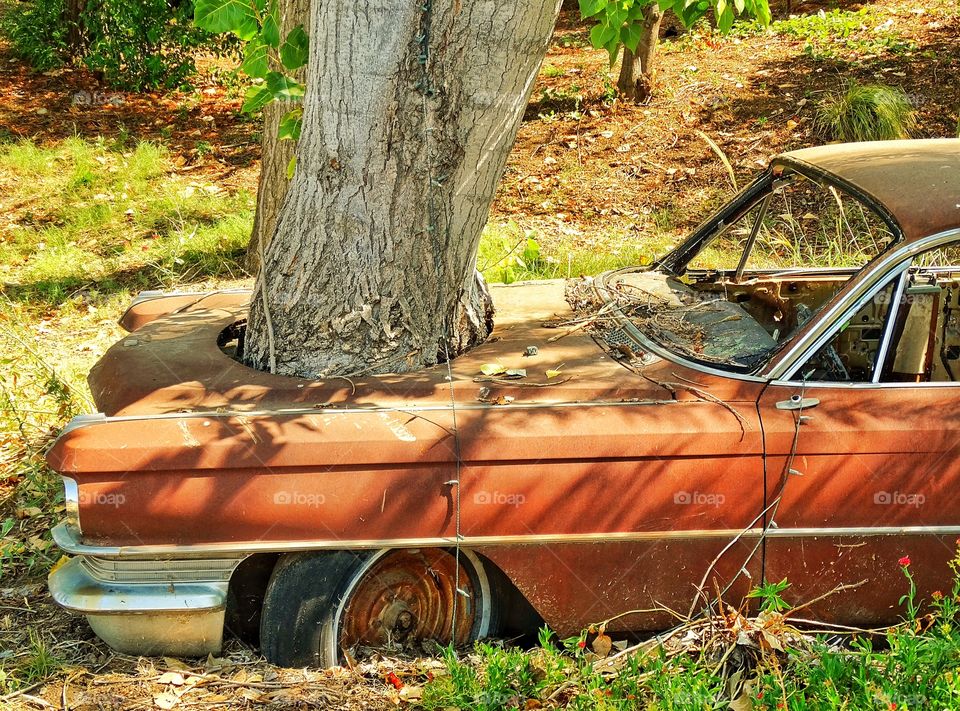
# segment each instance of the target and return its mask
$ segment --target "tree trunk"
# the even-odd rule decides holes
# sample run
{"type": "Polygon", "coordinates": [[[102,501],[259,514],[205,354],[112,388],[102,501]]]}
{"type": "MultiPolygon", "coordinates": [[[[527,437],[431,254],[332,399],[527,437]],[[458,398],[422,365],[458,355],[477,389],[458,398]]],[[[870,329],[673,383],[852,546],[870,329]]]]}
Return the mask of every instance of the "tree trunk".
{"type": "Polygon", "coordinates": [[[309,377],[407,371],[442,362],[486,338],[492,327],[492,308],[488,293],[474,266],[479,238],[555,22],[560,0],[325,0],[314,8],[304,118],[296,172],[256,285],[249,318],[244,358],[253,366],[309,377]]]}
{"type": "MultiPolygon", "coordinates": [[[[275,230],[279,212],[289,185],[288,167],[296,152],[298,142],[289,139],[281,140],[277,137],[280,121],[296,105],[291,102],[277,102],[269,103],[263,110],[263,132],[261,142],[261,170],[259,178],[255,219],[246,255],[246,266],[251,273],[256,273],[260,266],[260,251],[265,251],[275,230]]],[[[310,17],[310,0],[279,0],[281,36],[285,38],[289,31],[301,24],[309,31],[310,17]]],[[[307,68],[301,68],[294,73],[294,79],[303,82],[307,68]]]]}
{"type": "Polygon", "coordinates": [[[86,40],[82,15],[86,4],[86,0],[66,0],[63,9],[63,21],[67,28],[66,44],[71,57],[75,58],[81,56],[86,47],[86,40]]]}
{"type": "Polygon", "coordinates": [[[655,78],[655,61],[663,12],[657,2],[652,2],[645,11],[641,26],[641,34],[635,53],[625,47],[619,76],[617,84],[619,96],[625,100],[636,102],[646,101],[651,95],[655,78]]]}

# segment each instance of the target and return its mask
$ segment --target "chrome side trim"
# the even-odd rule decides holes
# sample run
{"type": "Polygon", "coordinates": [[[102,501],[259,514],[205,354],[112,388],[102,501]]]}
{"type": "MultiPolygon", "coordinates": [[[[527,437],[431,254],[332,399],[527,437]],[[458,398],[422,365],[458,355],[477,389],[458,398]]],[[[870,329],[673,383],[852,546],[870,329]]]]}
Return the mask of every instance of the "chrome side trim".
{"type": "MultiPolygon", "coordinates": [[[[137,415],[107,416],[100,414],[93,416],[75,416],[61,432],[61,436],[70,431],[91,425],[117,422],[148,421],[191,418],[226,419],[240,417],[270,417],[283,416],[357,414],[391,412],[438,412],[451,410],[450,404],[430,404],[389,407],[369,407],[283,408],[271,410],[252,410],[248,411],[226,410],[164,413],[137,415]]],[[[698,401],[681,401],[666,399],[658,399],[629,401],[595,401],[587,402],[565,401],[543,401],[531,403],[511,403],[510,410],[561,409],[574,408],[655,406],[692,404],[698,401]]],[[[503,405],[476,403],[457,403],[456,411],[503,409],[503,405]]]]}
{"type": "MultiPolygon", "coordinates": [[[[293,541],[251,541],[180,545],[164,544],[129,546],[92,546],[83,544],[75,531],[62,523],[53,528],[53,539],[61,549],[72,555],[94,556],[102,558],[172,558],[211,557],[268,552],[295,552],[311,550],[373,550],[387,548],[444,547],[456,544],[453,537],[433,537],[410,539],[349,540],[325,539],[293,541]]],[[[489,536],[461,536],[460,546],[475,549],[492,546],[632,542],[713,538],[726,539],[737,537],[755,539],[763,536],[770,538],[918,535],[960,536],[960,525],[945,526],[773,528],[764,532],[763,528],[666,531],[657,531],[489,536]]]]}
{"type": "Polygon", "coordinates": [[[106,422],[108,418],[104,413],[92,413],[88,414],[75,415],[65,426],[60,433],[61,436],[73,430],[94,424],[98,424],[106,422]]]}
{"type": "Polygon", "coordinates": [[[150,560],[104,558],[85,555],[79,559],[87,574],[101,582],[112,584],[146,584],[153,583],[174,584],[197,583],[228,583],[233,572],[245,556],[241,555],[227,558],[214,558],[175,560],[150,560]]]}
{"type": "Polygon", "coordinates": [[[882,382],[878,383],[868,382],[846,382],[810,381],[804,382],[796,380],[774,380],[769,385],[802,388],[808,390],[814,388],[855,389],[874,389],[881,388],[885,389],[932,388],[945,387],[960,388],[960,383],[952,381],[920,382],[882,382]]]}

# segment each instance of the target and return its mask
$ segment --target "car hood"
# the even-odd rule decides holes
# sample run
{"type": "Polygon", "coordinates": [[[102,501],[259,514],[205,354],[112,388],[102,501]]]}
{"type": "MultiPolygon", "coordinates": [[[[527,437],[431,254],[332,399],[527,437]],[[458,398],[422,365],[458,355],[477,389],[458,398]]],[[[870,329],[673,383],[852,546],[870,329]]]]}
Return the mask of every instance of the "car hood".
{"type": "MultiPolygon", "coordinates": [[[[200,296],[172,297],[171,312],[161,316],[160,297],[141,305],[148,321],[112,347],[92,369],[88,379],[97,409],[108,416],[133,416],[212,411],[256,412],[306,408],[373,408],[406,409],[413,406],[449,406],[452,398],[458,404],[505,406],[513,404],[607,402],[676,399],[690,390],[672,388],[670,382],[700,382],[714,396],[733,401],[755,398],[755,385],[646,354],[643,367],[626,367],[616,339],[596,340],[587,330],[569,322],[575,317],[565,297],[564,280],[492,286],[497,321],[492,337],[451,363],[452,388],[446,364],[410,373],[316,380],[275,375],[249,368],[232,358],[220,347],[230,330],[245,319],[250,293],[237,291],[200,296]],[[514,379],[502,374],[485,375],[489,365],[525,372],[525,376],[514,379]]],[[[125,323],[138,323],[137,313],[127,312],[125,323]]]]}

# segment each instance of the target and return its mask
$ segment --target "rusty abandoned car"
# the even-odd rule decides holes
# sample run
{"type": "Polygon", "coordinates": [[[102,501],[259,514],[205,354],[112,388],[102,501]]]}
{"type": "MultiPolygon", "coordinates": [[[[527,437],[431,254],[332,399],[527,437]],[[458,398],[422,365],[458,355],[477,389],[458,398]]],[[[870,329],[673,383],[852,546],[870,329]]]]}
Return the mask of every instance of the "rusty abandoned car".
{"type": "Polygon", "coordinates": [[[446,365],[408,374],[306,380],[253,371],[237,360],[249,291],[140,296],[122,318],[130,333],[103,356],[88,378],[100,413],[74,419],[49,451],[48,461],[64,478],[67,516],[54,530],[56,544],[73,557],[49,576],[55,601],[86,616],[97,635],[125,652],[197,655],[220,650],[225,630],[258,641],[268,659],[285,665],[338,664],[357,649],[429,640],[461,642],[547,624],[561,636],[624,612],[607,629],[639,632],[666,628],[717,593],[734,605],[763,580],[790,580],[790,602],[815,601],[804,615],[838,623],[884,624],[900,617],[897,558],[909,553],[921,596],[946,584],[960,526],[960,407],[960,141],[943,139],[826,146],[786,153],[677,247],[655,263],[587,279],[494,286],[498,327],[485,344],[446,365]]]}

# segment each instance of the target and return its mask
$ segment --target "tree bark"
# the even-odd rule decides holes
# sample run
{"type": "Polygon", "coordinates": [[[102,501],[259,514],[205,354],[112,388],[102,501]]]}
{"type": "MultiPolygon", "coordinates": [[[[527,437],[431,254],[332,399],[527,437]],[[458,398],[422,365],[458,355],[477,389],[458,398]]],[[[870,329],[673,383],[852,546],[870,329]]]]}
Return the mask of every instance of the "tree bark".
{"type": "MultiPolygon", "coordinates": [[[[275,230],[279,212],[289,186],[288,167],[296,153],[297,141],[288,139],[280,140],[277,136],[281,120],[297,104],[279,101],[268,104],[263,111],[263,132],[261,142],[261,169],[259,178],[255,219],[246,255],[246,266],[251,273],[256,273],[260,266],[260,253],[265,251],[275,230]]],[[[310,0],[279,0],[279,13],[281,36],[286,37],[287,33],[299,24],[309,31],[310,17],[310,0]]],[[[305,80],[306,67],[294,72],[294,78],[301,83],[305,80]]]]}
{"type": "Polygon", "coordinates": [[[555,22],[560,0],[326,0],[314,8],[304,118],[296,172],[256,285],[248,325],[244,359],[255,367],[309,377],[416,370],[452,357],[486,338],[492,327],[492,307],[486,287],[474,268],[479,238],[555,22]]]}
{"type": "Polygon", "coordinates": [[[651,96],[655,79],[655,62],[663,13],[657,2],[652,2],[645,10],[641,26],[641,34],[635,53],[624,47],[621,68],[617,84],[619,96],[625,100],[636,102],[644,102],[651,96]]]}
{"type": "Polygon", "coordinates": [[[67,0],[63,9],[63,20],[68,29],[66,39],[67,47],[71,57],[75,58],[81,56],[86,46],[86,40],[82,15],[86,4],[86,0],[67,0]]]}

